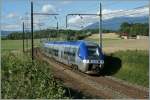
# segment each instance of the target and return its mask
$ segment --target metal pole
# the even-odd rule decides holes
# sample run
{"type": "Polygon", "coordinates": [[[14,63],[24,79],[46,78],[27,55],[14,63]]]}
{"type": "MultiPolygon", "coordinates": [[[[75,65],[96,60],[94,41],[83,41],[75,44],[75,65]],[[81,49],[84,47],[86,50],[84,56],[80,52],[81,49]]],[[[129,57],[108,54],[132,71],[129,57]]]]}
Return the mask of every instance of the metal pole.
{"type": "Polygon", "coordinates": [[[59,31],[58,27],[59,29],[58,24],[58,20],[57,23],[57,33],[56,31],[58,37],[59,31]]]}
{"type": "MultiPolygon", "coordinates": [[[[67,19],[68,17],[67,15],[66,17],[66,30],[67,32],[68,22],[67,20],[69,19],[67,19]]],[[[67,40],[68,42],[68,32],[66,35],[67,40]]]]}
{"type": "MultiPolygon", "coordinates": [[[[40,33],[41,31],[41,26],[39,25],[40,33]]],[[[40,37],[40,43],[41,41],[41,35],[40,37]]]]}
{"type": "Polygon", "coordinates": [[[30,33],[26,32],[26,41],[27,51],[28,49],[28,34],[30,33]]]}
{"type": "Polygon", "coordinates": [[[33,54],[34,52],[33,48],[34,50],[33,43],[34,45],[33,40],[33,2],[31,2],[31,32],[32,36],[31,39],[32,51],[32,62],[34,59],[34,55],[33,54]]]}
{"type": "Polygon", "coordinates": [[[99,31],[100,37],[99,44],[102,50],[102,6],[100,2],[100,8],[99,11],[100,9],[99,19],[100,17],[99,22],[99,31]]]}
{"type": "Polygon", "coordinates": [[[24,21],[23,23],[23,36],[22,34],[23,40],[23,53],[25,51],[24,48],[24,21]]]}
{"type": "Polygon", "coordinates": [[[57,31],[58,29],[58,20],[57,22],[57,31]]]}
{"type": "Polygon", "coordinates": [[[66,30],[68,26],[67,19],[67,15],[66,17],[66,30]]]}

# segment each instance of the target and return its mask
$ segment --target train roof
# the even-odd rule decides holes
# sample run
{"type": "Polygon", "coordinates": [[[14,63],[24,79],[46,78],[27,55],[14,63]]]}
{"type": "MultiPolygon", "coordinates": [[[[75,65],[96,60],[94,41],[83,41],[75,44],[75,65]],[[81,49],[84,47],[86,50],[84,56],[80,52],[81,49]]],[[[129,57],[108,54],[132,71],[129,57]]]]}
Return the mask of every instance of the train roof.
{"type": "Polygon", "coordinates": [[[64,45],[71,45],[78,46],[82,44],[89,45],[98,45],[95,43],[82,40],[78,40],[80,41],[57,41],[53,42],[55,41],[51,42],[46,42],[46,44],[51,44],[64,45]]]}

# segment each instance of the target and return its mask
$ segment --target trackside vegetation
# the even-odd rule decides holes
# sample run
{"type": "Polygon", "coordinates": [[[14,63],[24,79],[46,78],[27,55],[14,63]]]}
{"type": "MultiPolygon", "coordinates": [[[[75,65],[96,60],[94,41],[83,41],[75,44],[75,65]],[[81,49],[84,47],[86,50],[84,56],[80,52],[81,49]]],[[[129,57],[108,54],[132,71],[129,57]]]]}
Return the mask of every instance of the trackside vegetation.
{"type": "Polygon", "coordinates": [[[42,61],[35,60],[33,64],[33,66],[31,60],[28,56],[18,54],[10,53],[6,52],[8,53],[2,53],[1,70],[1,93],[2,99],[10,99],[8,98],[15,99],[37,99],[35,98],[42,99],[60,99],[69,98],[65,96],[65,90],[63,87],[61,82],[57,80],[57,82],[54,78],[51,72],[51,70],[48,66],[48,64],[42,61]]]}
{"type": "Polygon", "coordinates": [[[133,51],[127,50],[129,51],[119,51],[113,54],[113,56],[119,58],[121,61],[122,65],[119,71],[115,74],[113,75],[118,78],[132,83],[135,84],[141,85],[147,87],[149,86],[149,55],[148,51],[135,50],[133,51]]]}

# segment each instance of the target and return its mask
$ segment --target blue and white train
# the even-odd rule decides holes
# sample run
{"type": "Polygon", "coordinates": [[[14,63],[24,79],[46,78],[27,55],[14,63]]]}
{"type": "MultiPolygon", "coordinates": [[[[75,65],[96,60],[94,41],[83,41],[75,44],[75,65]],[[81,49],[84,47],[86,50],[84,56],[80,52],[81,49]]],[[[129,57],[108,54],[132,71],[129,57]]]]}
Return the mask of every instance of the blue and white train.
{"type": "Polygon", "coordinates": [[[98,44],[81,40],[82,41],[74,41],[70,42],[66,41],[56,42],[43,42],[42,48],[44,52],[46,55],[55,59],[58,61],[68,65],[70,65],[75,68],[85,73],[90,74],[99,74],[104,65],[104,56],[101,49],[98,45],[98,44]]]}

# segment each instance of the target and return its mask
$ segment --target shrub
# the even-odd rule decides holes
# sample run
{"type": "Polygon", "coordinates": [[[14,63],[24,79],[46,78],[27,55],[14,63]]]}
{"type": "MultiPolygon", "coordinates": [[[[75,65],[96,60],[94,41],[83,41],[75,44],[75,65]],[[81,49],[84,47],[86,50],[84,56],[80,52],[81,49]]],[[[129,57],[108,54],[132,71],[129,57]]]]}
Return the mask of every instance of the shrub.
{"type": "Polygon", "coordinates": [[[1,90],[2,98],[5,99],[10,99],[8,98],[15,99],[33,99],[37,98],[44,99],[52,99],[67,98],[63,95],[65,94],[65,89],[64,91],[63,87],[60,82],[55,80],[51,72],[51,70],[48,66],[48,64],[42,61],[35,60],[32,64],[31,60],[27,56],[21,55],[24,57],[21,57],[12,53],[8,53],[10,54],[2,54],[1,75],[2,85],[1,90]]]}

